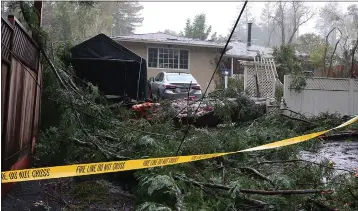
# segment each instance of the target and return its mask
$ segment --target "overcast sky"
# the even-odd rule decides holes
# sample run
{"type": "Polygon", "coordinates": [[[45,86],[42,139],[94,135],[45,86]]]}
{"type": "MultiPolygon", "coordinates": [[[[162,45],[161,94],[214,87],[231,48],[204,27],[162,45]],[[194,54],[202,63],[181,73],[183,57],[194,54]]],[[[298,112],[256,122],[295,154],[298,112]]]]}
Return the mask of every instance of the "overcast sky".
{"type": "MultiPolygon", "coordinates": [[[[144,20],[141,27],[137,28],[136,33],[151,33],[161,31],[168,29],[180,32],[185,27],[186,19],[188,18],[192,19],[196,14],[205,13],[207,18],[208,23],[212,25],[212,32],[217,32],[220,34],[226,35],[231,28],[239,13],[238,5],[239,6],[243,5],[243,2],[140,2],[144,7],[142,14],[144,20]]],[[[250,2],[246,5],[251,8],[251,13],[259,18],[260,14],[265,2],[250,2]]],[[[315,19],[312,19],[302,26],[300,30],[300,34],[311,32],[315,32],[315,19]]],[[[326,2],[307,2],[312,8],[316,8],[318,9],[323,6],[326,2]]],[[[358,4],[353,1],[349,2],[340,2],[342,8],[346,9],[347,6],[351,4],[358,4]]]]}

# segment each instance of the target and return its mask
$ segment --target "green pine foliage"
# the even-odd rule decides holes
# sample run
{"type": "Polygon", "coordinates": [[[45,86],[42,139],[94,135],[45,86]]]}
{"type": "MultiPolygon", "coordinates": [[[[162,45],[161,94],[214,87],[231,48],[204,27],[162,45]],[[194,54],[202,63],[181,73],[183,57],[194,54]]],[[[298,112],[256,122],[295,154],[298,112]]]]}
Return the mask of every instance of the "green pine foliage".
{"type": "Polygon", "coordinates": [[[210,24],[208,27],[206,20],[206,15],[204,14],[199,14],[195,16],[193,22],[192,20],[192,23],[190,19],[187,19],[186,25],[183,32],[180,32],[180,35],[185,37],[202,40],[207,40],[211,32],[211,28],[210,24]]]}

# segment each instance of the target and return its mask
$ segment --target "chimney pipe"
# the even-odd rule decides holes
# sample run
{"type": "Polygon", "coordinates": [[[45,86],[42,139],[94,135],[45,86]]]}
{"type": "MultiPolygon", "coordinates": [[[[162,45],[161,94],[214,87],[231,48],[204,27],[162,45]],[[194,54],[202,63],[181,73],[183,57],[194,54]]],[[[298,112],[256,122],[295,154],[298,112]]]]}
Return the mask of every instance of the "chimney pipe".
{"type": "Polygon", "coordinates": [[[251,22],[247,23],[248,25],[247,32],[248,30],[247,41],[247,45],[248,47],[251,46],[251,35],[252,23],[251,22]]]}

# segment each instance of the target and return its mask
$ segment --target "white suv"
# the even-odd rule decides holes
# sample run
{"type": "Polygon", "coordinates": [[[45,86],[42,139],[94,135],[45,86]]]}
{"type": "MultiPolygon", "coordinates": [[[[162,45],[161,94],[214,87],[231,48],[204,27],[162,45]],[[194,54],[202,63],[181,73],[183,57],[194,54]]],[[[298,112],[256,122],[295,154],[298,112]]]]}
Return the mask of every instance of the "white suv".
{"type": "Polygon", "coordinates": [[[194,97],[201,98],[202,94],[200,86],[194,77],[190,73],[176,72],[161,72],[154,78],[149,78],[150,84],[150,88],[152,96],[155,96],[164,99],[177,99],[184,98],[188,97],[188,92],[190,97],[194,97]]]}

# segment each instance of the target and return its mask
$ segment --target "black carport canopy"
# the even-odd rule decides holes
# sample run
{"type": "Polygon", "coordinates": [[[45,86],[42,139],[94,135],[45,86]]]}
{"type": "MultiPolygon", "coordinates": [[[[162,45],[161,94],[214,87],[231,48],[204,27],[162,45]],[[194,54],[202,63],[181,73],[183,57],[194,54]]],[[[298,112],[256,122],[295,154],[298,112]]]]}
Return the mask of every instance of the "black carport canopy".
{"type": "Polygon", "coordinates": [[[71,62],[76,72],[76,76],[90,82],[94,85],[98,86],[99,90],[106,95],[114,95],[122,97],[130,97],[131,99],[142,100],[146,99],[147,81],[147,71],[146,60],[120,44],[116,42],[109,37],[103,34],[100,34],[77,45],[71,49],[72,58],[71,62]]]}

